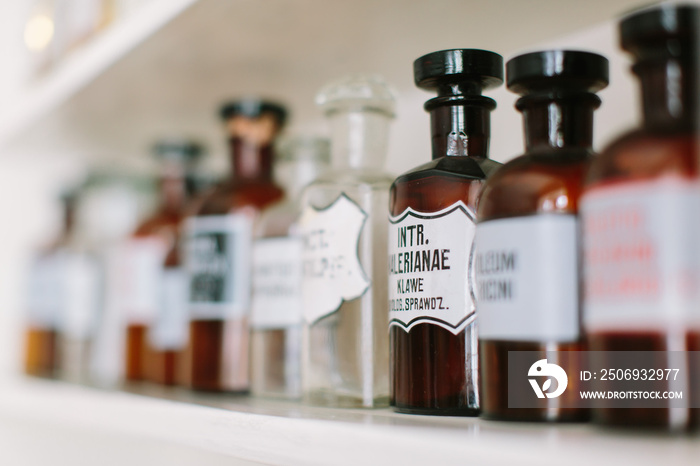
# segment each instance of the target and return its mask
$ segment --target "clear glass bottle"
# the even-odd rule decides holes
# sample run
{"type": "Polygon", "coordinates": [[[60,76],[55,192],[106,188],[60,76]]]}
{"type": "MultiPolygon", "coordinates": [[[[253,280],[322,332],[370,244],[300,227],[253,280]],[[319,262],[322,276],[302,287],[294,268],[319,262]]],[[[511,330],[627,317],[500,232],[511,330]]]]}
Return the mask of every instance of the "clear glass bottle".
{"type": "Polygon", "coordinates": [[[209,194],[185,224],[184,249],[189,295],[190,334],[186,358],[187,378],[191,387],[197,390],[243,392],[249,391],[249,325],[251,258],[253,226],[259,218],[262,209],[282,198],[284,191],[273,182],[272,169],[274,139],[283,126],[286,115],[285,108],[273,103],[254,99],[247,99],[223,105],[221,113],[229,133],[233,175],[209,194]]]}
{"type": "Polygon", "coordinates": [[[299,199],[302,189],[318,177],[329,165],[329,143],[327,139],[298,137],[284,140],[277,149],[278,156],[275,165],[275,177],[285,190],[285,198],[264,210],[255,229],[255,241],[253,247],[253,293],[251,309],[251,393],[257,396],[293,399],[301,398],[301,337],[302,333],[301,254],[302,245],[296,224],[300,214],[299,199]]]}
{"type": "MultiPolygon", "coordinates": [[[[642,127],[617,139],[592,162],[580,204],[584,241],[584,324],[590,349],[596,351],[654,351],[659,357],[640,358],[640,367],[666,368],[679,367],[685,374],[682,380],[658,382],[657,390],[687,390],[688,379],[698,378],[698,366],[690,361],[670,361],[670,357],[683,358],[687,350],[698,349],[698,280],[700,266],[698,210],[700,198],[698,187],[698,78],[700,31],[700,7],[669,4],[641,11],[624,18],[620,24],[621,47],[635,59],[632,70],[641,82],[643,117],[642,127]]],[[[604,424],[632,427],[649,427],[675,430],[698,424],[698,409],[678,408],[623,408],[621,401],[592,409],[594,421],[604,424]]],[[[602,360],[599,367],[612,367],[609,360],[602,360]]],[[[618,385],[612,381],[606,389],[615,390],[618,385]]]]}
{"type": "Polygon", "coordinates": [[[415,84],[424,89],[437,90],[438,96],[424,104],[431,117],[432,160],[398,177],[392,186],[390,205],[389,253],[390,259],[389,278],[391,358],[391,402],[395,410],[407,413],[456,415],[477,415],[479,408],[476,322],[471,279],[471,269],[477,198],[484,180],[502,164],[489,160],[490,113],[496,106],[495,101],[482,95],[482,91],[503,83],[503,61],[500,55],[488,51],[472,49],[453,49],[428,54],[414,61],[415,84]]]}
{"type": "Polygon", "coordinates": [[[184,162],[183,170],[179,177],[177,186],[178,196],[182,196],[180,221],[174,232],[175,236],[169,247],[161,266],[157,291],[157,310],[147,330],[147,345],[144,375],[147,380],[167,386],[174,385],[178,382],[182,364],[182,354],[186,348],[189,329],[189,321],[187,313],[187,285],[185,273],[182,266],[180,249],[182,224],[196,191],[197,183],[190,165],[204,151],[198,143],[184,140],[180,141],[173,140],[160,143],[156,148],[159,153],[184,162]]]}
{"type": "Polygon", "coordinates": [[[395,95],[385,82],[376,77],[352,76],[327,86],[320,91],[315,100],[325,113],[331,125],[331,170],[305,188],[302,197],[302,214],[298,223],[303,242],[303,300],[304,328],[302,358],[303,399],[310,404],[349,407],[376,407],[388,404],[388,368],[387,259],[386,255],[387,237],[386,208],[391,180],[383,171],[387,149],[388,126],[394,114],[395,95]]]}
{"type": "Polygon", "coordinates": [[[162,265],[168,252],[176,242],[178,228],[183,217],[186,198],[186,175],[192,164],[200,155],[202,151],[198,144],[185,141],[164,141],[156,145],[155,152],[160,164],[159,191],[160,204],[156,213],[141,223],[123,246],[121,261],[122,306],[125,312],[125,322],[126,334],[124,375],[127,381],[140,381],[145,379],[146,368],[150,357],[148,343],[148,329],[153,323],[158,313],[160,299],[161,271],[162,265]]]}
{"type": "MultiPolygon", "coordinates": [[[[476,270],[479,317],[479,349],[482,416],[494,419],[530,421],[582,421],[588,418],[588,409],[572,407],[578,394],[575,378],[570,377],[567,393],[558,398],[537,399],[538,407],[509,409],[509,351],[536,352],[532,362],[543,359],[562,366],[568,374],[578,373],[576,351],[585,349],[580,323],[578,204],[586,171],[592,158],[593,114],[602,101],[594,94],[608,84],[608,61],[603,57],[594,53],[554,50],[530,53],[513,58],[506,65],[508,88],[522,96],[515,106],[523,114],[525,134],[525,154],[508,162],[485,183],[480,198],[476,239],[476,270]]],[[[523,389],[530,393],[527,380],[523,378],[523,389]]]]}

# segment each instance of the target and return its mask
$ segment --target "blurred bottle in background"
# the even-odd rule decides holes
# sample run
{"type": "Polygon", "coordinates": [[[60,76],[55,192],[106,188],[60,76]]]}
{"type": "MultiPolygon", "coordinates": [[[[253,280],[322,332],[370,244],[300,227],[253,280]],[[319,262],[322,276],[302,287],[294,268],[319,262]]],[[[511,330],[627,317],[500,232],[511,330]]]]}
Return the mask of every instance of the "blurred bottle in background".
{"type": "MultiPolygon", "coordinates": [[[[172,230],[175,236],[160,268],[157,291],[157,311],[147,331],[147,347],[144,357],[145,379],[164,385],[184,384],[186,381],[183,366],[184,351],[187,345],[189,329],[189,320],[187,311],[188,295],[187,279],[182,262],[182,223],[185,213],[193,210],[199,201],[198,194],[207,189],[210,184],[203,179],[195,176],[192,170],[185,170],[184,175],[180,180],[183,198],[180,221],[177,227],[172,230]]],[[[195,143],[171,143],[160,144],[160,151],[177,153],[190,164],[196,152],[201,152],[201,148],[195,143]]]]}
{"type": "Polygon", "coordinates": [[[188,196],[187,182],[194,163],[202,153],[202,147],[195,142],[187,141],[163,141],[155,145],[154,152],[160,165],[160,173],[158,181],[159,205],[156,212],[140,224],[131,236],[122,246],[120,274],[120,282],[122,286],[122,304],[125,315],[126,334],[125,357],[125,380],[130,381],[139,381],[145,379],[145,370],[149,356],[147,341],[148,329],[154,322],[160,306],[161,286],[169,284],[161,281],[163,264],[168,253],[177,243],[178,231],[188,196]]]}
{"type": "Polygon", "coordinates": [[[109,387],[117,385],[124,379],[126,346],[125,327],[125,311],[126,297],[124,293],[124,241],[130,237],[153,204],[153,183],[151,177],[138,177],[110,170],[109,172],[96,172],[89,176],[79,207],[79,214],[84,247],[91,252],[98,261],[101,274],[104,278],[99,317],[90,354],[90,379],[96,384],[109,387]]]}
{"type": "Polygon", "coordinates": [[[63,219],[62,229],[57,239],[37,254],[30,267],[26,300],[26,310],[27,324],[25,343],[25,372],[30,375],[52,377],[57,376],[60,362],[58,338],[60,321],[65,308],[66,292],[64,249],[71,243],[74,232],[76,193],[67,193],[62,197],[63,219]]]}
{"type": "MultiPolygon", "coordinates": [[[[79,383],[89,382],[89,360],[97,323],[100,315],[103,294],[104,278],[98,257],[85,239],[79,218],[69,221],[77,224],[60,253],[63,271],[63,309],[59,326],[60,375],[63,380],[79,383]]],[[[81,192],[77,191],[71,203],[72,217],[79,217],[79,209],[81,192]]]]}
{"type": "Polygon", "coordinates": [[[508,162],[487,181],[481,193],[476,238],[476,287],[478,291],[480,372],[482,416],[494,419],[526,421],[584,421],[589,417],[589,411],[583,407],[576,408],[577,382],[572,376],[567,392],[560,398],[542,398],[531,408],[509,408],[508,393],[517,384],[509,378],[509,353],[517,351],[537,352],[539,356],[559,365],[570,375],[581,369],[577,352],[586,349],[580,326],[579,261],[580,240],[577,215],[578,203],[586,172],[593,157],[593,113],[602,101],[595,94],[608,84],[608,61],[600,55],[577,51],[550,50],[523,54],[512,59],[506,64],[508,89],[521,95],[515,106],[523,114],[526,153],[508,162]],[[517,265],[501,265],[504,250],[517,265]],[[509,288],[504,291],[501,283],[507,283],[509,288]]]}
{"type": "Polygon", "coordinates": [[[299,221],[299,230],[302,237],[304,330],[302,356],[303,398],[311,404],[348,407],[375,407],[389,405],[389,365],[387,273],[387,208],[392,177],[384,173],[389,125],[394,115],[395,96],[388,84],[378,77],[352,76],[326,86],[318,94],[316,100],[330,122],[332,168],[303,190],[302,198],[302,214],[299,221]]]}
{"type": "Polygon", "coordinates": [[[259,219],[261,209],[282,198],[284,191],[273,182],[273,142],[286,120],[286,110],[278,104],[256,99],[246,99],[225,104],[220,111],[229,136],[232,174],[230,178],[215,189],[204,199],[194,215],[186,220],[184,234],[184,248],[189,297],[190,333],[186,364],[191,387],[200,390],[245,392],[249,390],[249,335],[250,289],[253,224],[259,219]]]}
{"type": "Polygon", "coordinates": [[[285,190],[285,198],[264,210],[255,228],[253,251],[253,260],[251,320],[251,392],[257,396],[296,399],[301,397],[301,335],[302,331],[301,258],[302,243],[296,225],[300,212],[300,191],[328,167],[329,159],[329,140],[306,137],[284,139],[276,150],[275,177],[285,190]]]}
{"type": "MultiPolygon", "coordinates": [[[[648,351],[639,357],[639,367],[681,369],[681,376],[674,380],[662,380],[654,387],[660,391],[689,391],[690,378],[696,377],[699,370],[687,351],[700,349],[697,329],[700,304],[698,281],[700,274],[700,252],[698,248],[700,199],[698,188],[698,74],[700,43],[700,7],[669,4],[635,13],[620,22],[621,47],[634,58],[633,71],[641,83],[643,115],[642,127],[619,138],[593,160],[580,205],[584,242],[584,325],[591,350],[600,352],[602,360],[594,361],[594,367],[618,367],[613,358],[616,351],[648,351]]],[[[616,400],[595,405],[593,419],[601,424],[681,430],[698,423],[698,409],[678,408],[624,408],[631,401],[616,400]]],[[[620,390],[625,381],[610,381],[600,388],[607,390],[620,390]]]]}

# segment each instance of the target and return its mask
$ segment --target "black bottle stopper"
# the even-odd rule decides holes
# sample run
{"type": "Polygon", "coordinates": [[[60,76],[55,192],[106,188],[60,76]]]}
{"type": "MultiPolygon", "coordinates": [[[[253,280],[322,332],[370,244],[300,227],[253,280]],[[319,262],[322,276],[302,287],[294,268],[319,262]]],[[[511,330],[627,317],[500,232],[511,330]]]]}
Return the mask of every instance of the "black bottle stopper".
{"type": "Polygon", "coordinates": [[[250,118],[257,118],[264,114],[271,114],[276,120],[281,128],[284,124],[288,114],[286,108],[282,105],[278,103],[255,98],[248,98],[228,102],[222,105],[219,113],[223,120],[227,120],[237,116],[244,116],[250,118]]]}
{"type": "Polygon", "coordinates": [[[699,47],[697,42],[700,37],[700,8],[696,5],[687,5],[669,4],[641,10],[631,13],[620,21],[620,34],[621,48],[635,56],[636,60],[652,60],[664,57],[685,55],[689,58],[698,59],[693,56],[699,47]]]}
{"type": "Polygon", "coordinates": [[[549,50],[524,54],[509,60],[506,65],[507,87],[512,91],[521,95],[574,93],[594,93],[606,87],[609,82],[609,64],[606,58],[598,54],[581,51],[555,50],[549,50]]]}
{"type": "Polygon", "coordinates": [[[426,111],[441,105],[463,105],[469,103],[479,104],[495,109],[495,101],[481,95],[484,90],[494,88],[503,83],[503,59],[499,54],[485,50],[473,49],[453,49],[434,52],[423,56],[414,61],[414,79],[417,86],[423,89],[437,91],[439,97],[429,100],[425,105],[426,111]]]}

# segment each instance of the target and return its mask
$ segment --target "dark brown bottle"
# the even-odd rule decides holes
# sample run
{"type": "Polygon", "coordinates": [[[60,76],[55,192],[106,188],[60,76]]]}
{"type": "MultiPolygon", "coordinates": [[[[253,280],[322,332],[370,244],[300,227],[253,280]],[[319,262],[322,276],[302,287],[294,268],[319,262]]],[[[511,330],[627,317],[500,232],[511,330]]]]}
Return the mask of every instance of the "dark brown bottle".
{"type": "Polygon", "coordinates": [[[190,335],[187,352],[188,378],[192,388],[200,390],[243,392],[249,390],[249,371],[248,366],[251,257],[253,225],[264,207],[282,198],[283,192],[272,180],[273,140],[283,125],[286,115],[285,108],[272,103],[256,100],[244,100],[225,105],[220,112],[226,123],[230,139],[233,172],[231,177],[205,198],[195,214],[187,220],[185,227],[185,260],[189,292],[190,335]]]}
{"type": "Polygon", "coordinates": [[[414,61],[414,82],[423,89],[437,90],[438,96],[424,104],[431,117],[432,161],[398,177],[392,185],[390,201],[391,222],[389,240],[390,264],[390,319],[391,403],[398,412],[445,415],[477,415],[479,411],[477,348],[475,309],[471,284],[472,245],[477,198],[483,181],[501,165],[489,159],[490,113],[497,105],[492,99],[481,95],[482,91],[500,85],[503,80],[503,61],[500,55],[488,51],[469,49],[437,51],[414,61]]]}
{"type": "Polygon", "coordinates": [[[148,343],[148,329],[155,319],[159,308],[161,270],[165,257],[176,241],[178,228],[183,217],[185,204],[187,198],[186,177],[190,164],[201,154],[201,147],[194,143],[170,141],[156,144],[155,151],[160,163],[159,192],[160,204],[155,214],[140,224],[129,240],[125,242],[122,258],[123,264],[122,274],[124,309],[126,313],[125,378],[128,382],[144,380],[150,354],[148,343]]]}
{"type": "MultiPolygon", "coordinates": [[[[699,260],[695,253],[700,230],[697,222],[700,194],[698,190],[698,52],[700,24],[700,10],[695,6],[665,5],[630,15],[620,22],[621,47],[634,57],[633,71],[642,84],[643,122],[641,128],[617,139],[592,164],[581,201],[584,242],[584,323],[591,351],[646,351],[669,352],[641,357],[640,366],[661,369],[676,367],[682,371],[684,380],[658,382],[654,388],[658,390],[686,390],[689,379],[697,378],[697,365],[688,361],[697,330],[699,260]],[[675,356],[675,365],[669,366],[672,351],[675,356]]],[[[698,410],[686,408],[623,408],[624,403],[610,403],[593,408],[595,422],[610,425],[681,430],[698,423],[698,410]]],[[[610,367],[612,355],[598,361],[601,367],[610,367]]],[[[621,383],[609,382],[605,389],[615,390],[621,383]]]]}
{"type": "Polygon", "coordinates": [[[29,375],[45,377],[54,377],[58,375],[60,363],[59,350],[59,329],[64,309],[64,291],[65,259],[61,254],[62,249],[70,244],[75,224],[76,200],[75,192],[62,196],[63,210],[63,228],[58,238],[40,252],[31,265],[28,278],[27,315],[24,355],[24,372],[29,375]]]}
{"type": "Polygon", "coordinates": [[[187,314],[187,286],[185,274],[182,266],[180,249],[182,224],[187,210],[191,210],[197,183],[190,168],[192,163],[203,151],[199,144],[187,141],[166,141],[158,145],[157,151],[163,156],[168,155],[171,159],[180,160],[186,170],[182,171],[180,181],[180,194],[185,197],[181,200],[180,221],[174,231],[175,235],[159,271],[157,306],[157,311],[147,330],[147,345],[145,359],[145,378],[150,381],[164,385],[175,385],[181,376],[183,353],[186,346],[189,330],[189,322],[187,314]]]}
{"type": "Polygon", "coordinates": [[[480,198],[476,239],[476,266],[482,413],[485,418],[524,421],[578,421],[587,419],[589,411],[576,401],[575,377],[569,377],[567,390],[558,397],[539,399],[528,384],[527,373],[514,382],[509,377],[509,352],[531,352],[531,361],[523,368],[526,372],[531,364],[544,359],[563,368],[567,374],[579,374],[577,352],[585,347],[580,327],[578,202],[587,168],[593,155],[592,146],[593,113],[602,101],[594,94],[608,84],[608,60],[593,53],[555,50],[530,53],[513,58],[506,65],[507,88],[521,95],[515,106],[523,114],[525,131],[525,154],[508,162],[485,183],[480,198]],[[519,395],[532,400],[530,407],[509,407],[509,384],[520,384],[519,395]]]}

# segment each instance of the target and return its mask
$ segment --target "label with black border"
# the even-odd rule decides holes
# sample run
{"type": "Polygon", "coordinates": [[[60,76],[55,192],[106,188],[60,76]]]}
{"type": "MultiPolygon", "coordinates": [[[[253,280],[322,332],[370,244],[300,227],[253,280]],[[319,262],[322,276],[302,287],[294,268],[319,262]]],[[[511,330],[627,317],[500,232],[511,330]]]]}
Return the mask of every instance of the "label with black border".
{"type": "Polygon", "coordinates": [[[190,318],[200,320],[215,320],[241,317],[249,313],[251,286],[252,220],[247,214],[228,214],[212,216],[191,217],[185,224],[185,265],[187,274],[189,293],[188,297],[190,318]]]}
{"type": "Polygon", "coordinates": [[[426,323],[440,326],[457,335],[474,319],[475,313],[472,273],[473,241],[475,233],[475,214],[460,200],[441,211],[430,213],[420,212],[409,208],[399,215],[389,219],[389,284],[390,326],[398,326],[409,332],[415,325],[426,323]]]}
{"type": "Polygon", "coordinates": [[[302,287],[304,320],[310,324],[337,311],[343,303],[360,297],[369,289],[371,282],[363,268],[358,255],[360,237],[368,215],[360,206],[343,193],[327,207],[320,209],[313,206],[306,206],[299,220],[299,229],[302,240],[302,287]]]}

